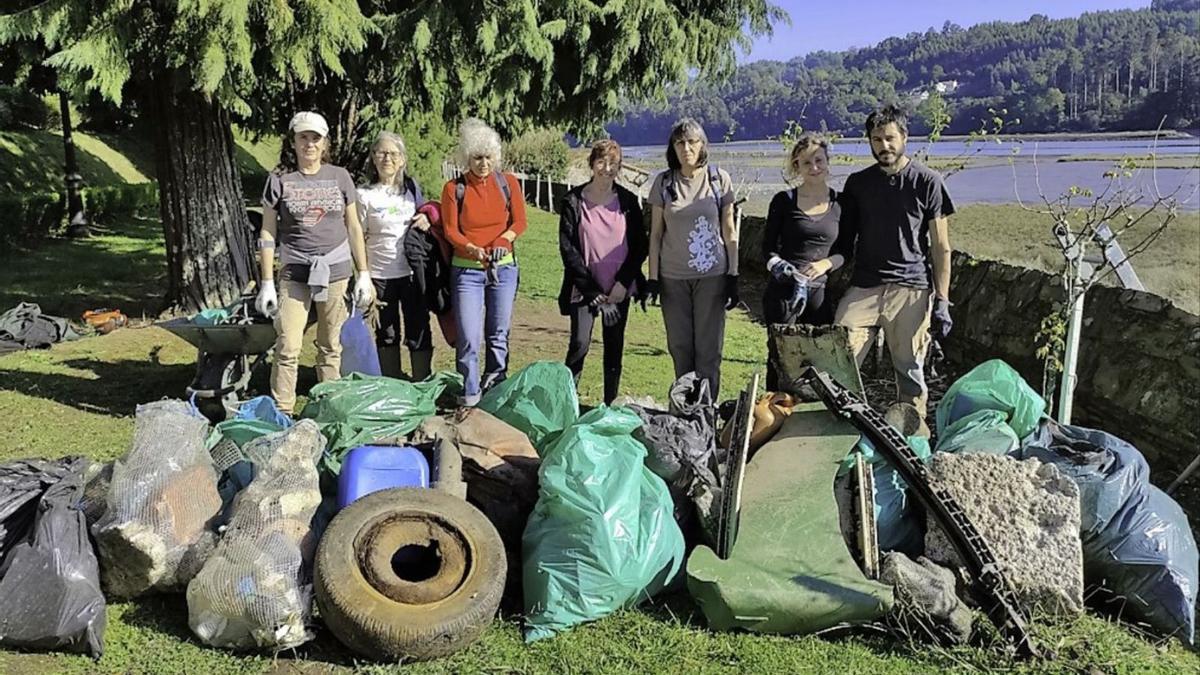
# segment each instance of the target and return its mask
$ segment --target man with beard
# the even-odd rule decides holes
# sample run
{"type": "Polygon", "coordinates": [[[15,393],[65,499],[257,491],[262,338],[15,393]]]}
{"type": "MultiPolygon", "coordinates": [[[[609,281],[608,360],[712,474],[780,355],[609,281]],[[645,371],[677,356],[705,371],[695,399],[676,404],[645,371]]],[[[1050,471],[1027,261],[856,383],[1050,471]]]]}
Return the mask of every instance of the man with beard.
{"type": "Polygon", "coordinates": [[[898,402],[912,404],[923,418],[926,412],[927,390],[922,367],[931,336],[940,340],[951,330],[949,293],[951,255],[947,218],[955,211],[941,175],[905,155],[907,136],[906,114],[895,106],[888,106],[869,114],[865,125],[876,164],[849,176],[843,191],[839,238],[834,251],[854,260],[851,282],[835,313],[834,323],[848,328],[851,347],[860,367],[878,330],[882,329],[896,375],[898,402]]]}

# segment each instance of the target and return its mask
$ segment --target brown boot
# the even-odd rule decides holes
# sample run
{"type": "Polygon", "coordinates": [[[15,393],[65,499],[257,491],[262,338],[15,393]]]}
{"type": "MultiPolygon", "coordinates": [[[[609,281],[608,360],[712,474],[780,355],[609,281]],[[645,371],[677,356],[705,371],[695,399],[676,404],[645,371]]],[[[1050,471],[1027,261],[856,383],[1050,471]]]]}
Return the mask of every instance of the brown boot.
{"type": "Polygon", "coordinates": [[[378,348],[381,375],[393,378],[402,379],[405,377],[401,367],[401,358],[399,346],[391,346],[378,348]]]}
{"type": "Polygon", "coordinates": [[[431,374],[431,369],[433,354],[433,349],[428,350],[414,351],[410,351],[412,379],[415,382],[425,381],[431,374]]]}

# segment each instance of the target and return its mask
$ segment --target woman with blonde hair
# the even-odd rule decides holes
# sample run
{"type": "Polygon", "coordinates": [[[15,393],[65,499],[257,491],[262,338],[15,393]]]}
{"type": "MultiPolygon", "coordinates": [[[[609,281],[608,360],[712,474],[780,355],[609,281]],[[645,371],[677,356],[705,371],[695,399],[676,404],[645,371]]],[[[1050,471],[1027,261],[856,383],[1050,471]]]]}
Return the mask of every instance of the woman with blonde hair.
{"type": "Polygon", "coordinates": [[[508,339],[519,278],[514,242],[525,231],[527,224],[522,192],[515,176],[501,172],[502,149],[499,134],[479,119],[469,118],[461,126],[457,153],[459,162],[468,168],[463,175],[446,183],[441,195],[441,214],[445,235],[453,247],[451,278],[454,316],[458,326],[458,339],[456,347],[457,370],[463,377],[464,394],[458,403],[465,408],[475,407],[484,391],[505,379],[508,365],[508,339]],[[481,377],[477,353],[486,342],[485,366],[481,377]]]}
{"type": "MultiPolygon", "coordinates": [[[[764,320],[769,324],[808,324],[825,325],[832,322],[833,307],[825,299],[826,276],[844,264],[844,257],[830,252],[838,236],[841,211],[837,193],[828,186],[829,170],[829,144],[824,138],[811,134],[804,134],[796,142],[789,153],[784,175],[796,185],[775,195],[770,203],[762,245],[762,254],[767,263],[769,275],[763,299],[764,320]]],[[[780,385],[775,364],[777,357],[768,339],[767,389],[777,391],[780,385]]]]}
{"type": "Polygon", "coordinates": [[[327,163],[329,154],[328,123],[316,112],[299,112],[293,117],[289,126],[290,138],[284,141],[294,151],[295,161],[286,160],[268,176],[263,195],[263,222],[259,237],[261,284],[255,305],[259,312],[274,319],[277,336],[270,385],[273,398],[282,412],[292,414],[295,403],[298,362],[310,308],[316,307],[317,325],[316,343],[317,349],[316,368],[318,381],[339,379],[341,354],[340,332],[348,313],[345,298],[352,270],[358,270],[353,289],[354,303],[361,308],[369,304],[374,295],[356,203],[357,195],[353,180],[344,168],[327,163]],[[281,264],[279,293],[276,289],[274,271],[277,242],[281,264]]]}
{"type": "Polygon", "coordinates": [[[425,231],[431,226],[428,217],[418,211],[425,201],[418,185],[406,172],[408,161],[404,140],[397,134],[386,131],[379,134],[372,145],[369,166],[370,182],[358,189],[358,210],[364,225],[367,257],[376,295],[380,303],[380,324],[376,331],[376,342],[382,375],[402,378],[400,343],[402,319],[404,342],[410,354],[412,380],[422,380],[430,376],[433,348],[428,307],[405,255],[405,239],[410,227],[425,231]]]}

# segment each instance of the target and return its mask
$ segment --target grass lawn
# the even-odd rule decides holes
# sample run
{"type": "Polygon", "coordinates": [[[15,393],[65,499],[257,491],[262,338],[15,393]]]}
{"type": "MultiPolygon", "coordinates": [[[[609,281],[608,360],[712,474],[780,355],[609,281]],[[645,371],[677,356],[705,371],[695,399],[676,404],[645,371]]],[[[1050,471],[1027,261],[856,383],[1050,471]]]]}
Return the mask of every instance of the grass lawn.
{"type": "MultiPolygon", "coordinates": [[[[436,662],[402,667],[359,664],[326,630],[296,652],[270,656],[240,655],[201,646],[187,628],[183,596],[157,596],[108,606],[107,653],[98,664],[79,656],[0,652],[0,673],[66,672],[313,673],[340,672],[673,672],[686,673],[797,672],[890,673],[998,670],[1021,672],[1200,672],[1200,657],[1175,642],[1159,644],[1139,638],[1118,624],[1091,615],[1060,623],[1038,623],[1034,628],[1039,642],[1058,659],[1028,664],[1012,663],[990,637],[977,646],[948,649],[909,644],[870,630],[828,637],[782,637],[709,632],[687,596],[674,596],[642,609],[625,611],[534,645],[522,643],[517,617],[498,618],[480,642],[458,655],[436,662]]],[[[79,454],[110,460],[126,451],[133,430],[132,415],[137,403],[181,395],[191,376],[195,353],[189,345],[160,329],[148,325],[60,345],[49,351],[27,352],[0,357],[0,462],[21,457],[79,454]]],[[[143,220],[87,241],[54,240],[0,268],[0,304],[6,309],[22,298],[40,302],[44,309],[75,317],[87,307],[119,306],[135,317],[157,310],[165,268],[158,224],[143,220]]],[[[536,359],[561,359],[567,345],[567,323],[555,304],[560,277],[554,217],[532,211],[530,231],[520,247],[523,275],[512,340],[514,368],[536,359]]],[[[663,398],[673,376],[658,309],[632,314],[622,392],[663,398]]],[[[765,361],[764,330],[740,310],[728,322],[723,380],[726,397],[765,361]]],[[[584,402],[596,403],[601,393],[600,356],[597,344],[579,386],[584,402]]],[[[311,351],[304,355],[300,387],[313,383],[311,351]]],[[[452,351],[439,344],[435,365],[451,368],[452,351]]]]}

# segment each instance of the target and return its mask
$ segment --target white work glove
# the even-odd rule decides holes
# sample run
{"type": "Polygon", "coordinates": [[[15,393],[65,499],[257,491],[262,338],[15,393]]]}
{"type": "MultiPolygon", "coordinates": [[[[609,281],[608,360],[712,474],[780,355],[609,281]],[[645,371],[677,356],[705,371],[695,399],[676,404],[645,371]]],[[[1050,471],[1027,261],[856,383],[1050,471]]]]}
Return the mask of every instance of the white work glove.
{"type": "Polygon", "coordinates": [[[355,283],[353,293],[353,298],[355,306],[364,311],[370,304],[374,298],[375,294],[373,283],[371,278],[369,272],[364,271],[358,273],[355,283]]]}
{"type": "Polygon", "coordinates": [[[255,307],[259,313],[270,318],[274,318],[278,310],[279,303],[274,281],[272,280],[266,280],[261,282],[255,302],[255,307]]]}

